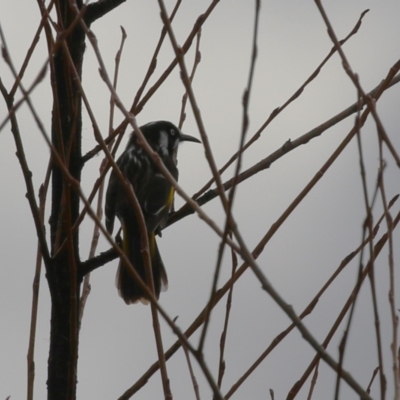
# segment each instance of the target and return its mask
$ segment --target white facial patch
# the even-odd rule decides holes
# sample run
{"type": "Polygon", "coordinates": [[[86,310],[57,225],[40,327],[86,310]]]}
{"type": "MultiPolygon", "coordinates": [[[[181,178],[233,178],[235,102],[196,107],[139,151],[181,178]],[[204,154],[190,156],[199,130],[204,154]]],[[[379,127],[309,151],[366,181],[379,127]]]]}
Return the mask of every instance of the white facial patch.
{"type": "Polygon", "coordinates": [[[159,148],[163,156],[167,157],[168,155],[168,143],[169,139],[168,134],[166,131],[160,131],[160,137],[159,144],[159,148]]]}

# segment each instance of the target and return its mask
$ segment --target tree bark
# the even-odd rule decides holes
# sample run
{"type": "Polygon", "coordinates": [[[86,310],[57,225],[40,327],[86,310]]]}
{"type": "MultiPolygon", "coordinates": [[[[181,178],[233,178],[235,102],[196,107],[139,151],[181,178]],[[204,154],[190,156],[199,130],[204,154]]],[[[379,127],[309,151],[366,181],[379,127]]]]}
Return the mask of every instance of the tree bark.
{"type": "MultiPolygon", "coordinates": [[[[50,349],[48,363],[48,400],[72,400],[76,398],[77,365],[78,351],[78,311],[80,283],[77,278],[77,265],[79,265],[79,241],[78,230],[72,234],[71,228],[79,214],[79,198],[67,179],[60,166],[53,157],[52,174],[52,201],[50,223],[51,250],[53,258],[47,268],[47,278],[50,290],[52,303],[51,318],[50,349]]],[[[52,143],[70,174],[76,181],[80,182],[82,165],[81,160],[81,135],[82,129],[81,106],[81,95],[75,82],[68,56],[69,52],[80,80],[82,76],[82,66],[85,44],[85,36],[80,24],[76,23],[65,39],[65,46],[61,45],[56,48],[52,80],[53,84],[52,143]]],[[[76,13],[70,7],[68,0],[59,0],[56,4],[60,33],[64,35],[76,18],[76,13]]],[[[77,0],[79,10],[82,6],[82,1],[77,0]]]]}

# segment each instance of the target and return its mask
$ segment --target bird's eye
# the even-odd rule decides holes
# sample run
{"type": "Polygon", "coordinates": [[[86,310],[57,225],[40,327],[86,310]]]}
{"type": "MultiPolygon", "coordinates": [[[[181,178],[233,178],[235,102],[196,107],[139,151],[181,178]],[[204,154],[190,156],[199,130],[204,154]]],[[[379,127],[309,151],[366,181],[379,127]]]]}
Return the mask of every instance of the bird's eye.
{"type": "Polygon", "coordinates": [[[174,136],[175,135],[175,131],[176,130],[172,129],[170,131],[171,136],[174,136]]]}

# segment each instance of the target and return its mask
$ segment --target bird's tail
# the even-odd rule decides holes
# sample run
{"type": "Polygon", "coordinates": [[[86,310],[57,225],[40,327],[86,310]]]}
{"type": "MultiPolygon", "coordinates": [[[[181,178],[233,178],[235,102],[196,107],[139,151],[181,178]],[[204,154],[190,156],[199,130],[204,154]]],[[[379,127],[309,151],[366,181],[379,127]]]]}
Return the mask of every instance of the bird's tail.
{"type": "MultiPolygon", "coordinates": [[[[123,224],[123,249],[134,268],[143,281],[147,284],[151,280],[147,276],[145,264],[141,248],[141,238],[138,229],[131,229],[123,224]]],[[[127,305],[140,301],[146,304],[148,303],[148,297],[146,293],[130,274],[126,265],[120,260],[116,278],[116,285],[120,295],[127,305]]],[[[166,290],[168,283],[167,277],[164,265],[160,255],[155,237],[155,232],[148,233],[150,255],[155,293],[156,298],[158,298],[161,290],[166,290]]]]}

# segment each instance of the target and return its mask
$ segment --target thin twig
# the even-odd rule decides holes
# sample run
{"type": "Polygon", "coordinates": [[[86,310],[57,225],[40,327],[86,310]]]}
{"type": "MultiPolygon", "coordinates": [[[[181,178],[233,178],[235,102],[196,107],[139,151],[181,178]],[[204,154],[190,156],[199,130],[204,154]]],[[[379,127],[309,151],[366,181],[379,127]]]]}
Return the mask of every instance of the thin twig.
{"type": "Polygon", "coordinates": [[[271,398],[271,400],[275,400],[275,397],[274,390],[270,388],[269,391],[271,398]]]}
{"type": "Polygon", "coordinates": [[[232,187],[229,194],[229,208],[231,212],[237,187],[237,179],[241,170],[245,140],[249,124],[249,105],[251,92],[258,49],[257,48],[258,27],[259,23],[260,6],[260,0],[255,0],[255,8],[254,27],[252,45],[252,51],[250,63],[250,67],[247,85],[244,92],[242,100],[243,107],[241,135],[236,166],[233,181],[232,187]]]}
{"type": "MultiPolygon", "coordinates": [[[[381,400],[385,400],[386,386],[386,377],[384,371],[383,353],[382,344],[379,313],[377,294],[376,290],[375,271],[374,265],[372,265],[370,269],[369,278],[371,288],[373,312],[374,313],[377,350],[378,356],[379,368],[380,386],[381,400]]],[[[365,224],[365,229],[371,230],[372,226],[373,216],[371,211],[370,213],[366,218],[365,224]]],[[[374,248],[370,244],[370,258],[373,259],[374,248]]],[[[378,177],[377,189],[378,191],[380,177],[378,177]]],[[[379,171],[379,176],[380,176],[383,171],[379,171]]]]}
{"type": "MultiPolygon", "coordinates": [[[[230,287],[226,301],[225,316],[223,328],[220,340],[220,352],[218,374],[218,378],[217,382],[219,387],[221,388],[222,382],[226,367],[225,358],[225,351],[226,339],[228,330],[228,326],[232,304],[233,293],[234,283],[233,279],[231,279],[231,287],[230,287]]],[[[232,273],[231,278],[235,275],[238,263],[236,254],[231,250],[232,262],[232,273]]]]}
{"type": "Polygon", "coordinates": [[[315,367],[313,376],[311,380],[310,387],[307,398],[307,400],[311,400],[312,398],[313,392],[315,388],[317,382],[318,376],[319,367],[320,363],[318,362],[315,367]]]}
{"type": "Polygon", "coordinates": [[[190,375],[194,391],[196,399],[196,400],[200,400],[200,395],[199,388],[196,377],[195,377],[192,365],[190,358],[190,355],[188,351],[185,347],[184,345],[182,346],[185,356],[187,362],[190,375]]]}
{"type": "MultiPolygon", "coordinates": [[[[372,260],[372,250],[374,245],[372,207],[369,203],[369,199],[367,187],[363,152],[361,142],[361,131],[360,116],[362,107],[361,96],[358,96],[358,108],[355,120],[355,125],[359,156],[360,172],[362,183],[365,207],[367,216],[366,219],[369,223],[363,225],[362,240],[363,242],[368,232],[368,236],[372,239],[367,243],[370,250],[370,257],[372,260]]],[[[360,259],[357,278],[356,291],[350,311],[346,327],[344,330],[342,338],[339,345],[339,366],[342,367],[351,325],[353,318],[357,299],[362,283],[361,279],[363,264],[362,266],[363,254],[363,249],[361,250],[359,259],[360,259]]],[[[336,376],[336,381],[334,399],[338,400],[339,396],[341,380],[339,372],[336,376]]]]}
{"type": "MultiPolygon", "coordinates": [[[[201,33],[201,28],[200,28],[196,36],[196,44],[194,60],[191,73],[189,78],[191,83],[192,84],[198,66],[201,61],[200,45],[201,33]]],[[[180,130],[181,129],[186,118],[186,114],[185,109],[186,111],[187,100],[188,96],[186,90],[182,98],[182,104],[181,109],[178,126],[180,130]]]]}
{"type": "Polygon", "coordinates": [[[371,379],[366,390],[368,394],[369,393],[370,393],[372,385],[378,372],[379,372],[379,366],[375,368],[372,375],[371,379]]]}
{"type": "MultiPolygon", "coordinates": [[[[384,139],[382,135],[382,132],[378,131],[379,147],[379,161],[380,165],[379,169],[380,171],[378,181],[378,185],[382,200],[388,232],[388,256],[389,278],[389,289],[388,298],[391,315],[392,329],[392,342],[390,347],[392,354],[392,364],[394,384],[394,399],[400,398],[400,385],[399,366],[397,354],[398,342],[398,318],[396,309],[395,282],[394,254],[393,233],[393,223],[391,214],[390,214],[388,206],[384,180],[384,172],[386,164],[383,158],[383,147],[384,139]]],[[[382,351],[378,354],[382,357],[382,351]]],[[[381,358],[378,359],[381,363],[381,358]]]]}
{"type": "MultiPolygon", "coordinates": [[[[40,249],[40,243],[38,243],[37,250],[36,265],[34,277],[32,285],[32,296],[31,319],[27,360],[28,377],[27,382],[27,400],[33,400],[34,390],[35,368],[34,356],[35,348],[36,326],[37,322],[38,306],[40,284],[40,280],[42,260],[42,255],[40,249]]],[[[50,179],[50,173],[51,169],[49,163],[43,185],[41,187],[39,191],[39,210],[42,222],[44,220],[46,199],[47,197],[47,192],[50,179]]]]}

